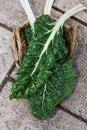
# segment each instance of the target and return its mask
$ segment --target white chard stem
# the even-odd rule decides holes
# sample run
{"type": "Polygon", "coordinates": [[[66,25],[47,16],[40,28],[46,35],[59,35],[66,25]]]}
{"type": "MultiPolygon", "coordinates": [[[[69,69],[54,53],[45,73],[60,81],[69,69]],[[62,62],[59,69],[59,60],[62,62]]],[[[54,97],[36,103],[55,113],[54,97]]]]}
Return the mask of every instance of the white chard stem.
{"type": "Polygon", "coordinates": [[[46,0],[46,2],[44,10],[44,16],[45,14],[50,15],[51,10],[54,0],[46,0]]]}
{"type": "Polygon", "coordinates": [[[87,9],[87,7],[85,7],[81,4],[79,5],[78,5],[75,7],[69,10],[59,18],[56,22],[56,24],[53,28],[51,33],[49,37],[44,45],[43,49],[39,57],[38,61],[37,61],[33,70],[31,74],[31,77],[35,72],[36,70],[43,55],[46,51],[48,49],[49,45],[51,42],[51,41],[54,37],[57,31],[59,31],[60,27],[63,26],[65,21],[73,15],[78,12],[83,10],[87,9]]]}
{"type": "Polygon", "coordinates": [[[34,32],[34,27],[35,17],[33,13],[29,3],[28,0],[19,0],[27,16],[31,26],[34,32]]]}

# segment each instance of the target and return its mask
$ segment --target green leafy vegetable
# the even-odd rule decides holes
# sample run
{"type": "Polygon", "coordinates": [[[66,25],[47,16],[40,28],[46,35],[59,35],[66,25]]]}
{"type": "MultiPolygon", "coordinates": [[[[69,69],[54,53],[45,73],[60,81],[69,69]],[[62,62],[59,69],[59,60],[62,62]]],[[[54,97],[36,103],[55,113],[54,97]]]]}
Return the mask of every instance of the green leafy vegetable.
{"type": "MultiPolygon", "coordinates": [[[[75,72],[72,66],[72,63],[70,59],[68,54],[68,50],[66,46],[67,42],[64,38],[64,33],[63,26],[65,21],[74,14],[86,8],[82,5],[81,4],[70,10],[62,16],[56,21],[55,22],[51,20],[49,15],[43,15],[37,19],[36,20],[28,2],[28,0],[20,0],[21,3],[27,15],[30,22],[30,26],[29,27],[24,29],[24,35],[26,40],[28,44],[28,48],[25,55],[21,66],[17,73],[17,79],[15,83],[13,83],[11,91],[10,99],[19,98],[26,98],[28,99],[30,103],[30,107],[33,114],[33,115],[39,119],[45,119],[49,117],[55,108],[56,105],[67,96],[72,92],[75,76],[75,72]]],[[[51,2],[48,9],[47,8],[48,2],[49,4],[48,0],[45,7],[44,14],[50,14],[50,10],[53,2],[53,0],[51,2]]]]}

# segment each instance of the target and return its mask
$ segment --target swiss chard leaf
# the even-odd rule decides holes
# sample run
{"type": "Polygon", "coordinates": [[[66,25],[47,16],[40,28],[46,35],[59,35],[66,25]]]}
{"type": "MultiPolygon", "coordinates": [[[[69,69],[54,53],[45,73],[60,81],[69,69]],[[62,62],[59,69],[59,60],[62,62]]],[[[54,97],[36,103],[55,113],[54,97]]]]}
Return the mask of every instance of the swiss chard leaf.
{"type": "Polygon", "coordinates": [[[28,48],[23,60],[23,62],[17,74],[17,78],[16,83],[13,84],[11,90],[12,94],[10,95],[10,99],[17,98],[26,98],[29,100],[31,109],[34,116],[38,118],[39,119],[45,119],[49,117],[55,108],[56,105],[63,99],[71,93],[73,89],[73,85],[75,77],[75,72],[72,66],[71,60],[69,59],[68,52],[66,45],[66,42],[63,36],[63,26],[65,21],[70,17],[79,11],[83,10],[87,8],[85,7],[81,4],[73,8],[68,11],[55,22],[51,21],[50,17],[49,16],[51,8],[53,1],[49,4],[49,0],[47,0],[44,12],[44,14],[48,14],[48,15],[44,15],[40,17],[36,20],[30,7],[28,0],[20,0],[21,3],[27,15],[30,22],[30,27],[26,28],[24,31],[25,38],[28,44],[28,48]]]}
{"type": "Polygon", "coordinates": [[[57,62],[53,68],[52,72],[52,76],[49,77],[47,81],[47,82],[44,83],[44,84],[39,91],[29,98],[30,106],[32,113],[36,118],[41,119],[45,119],[49,117],[52,113],[54,110],[56,105],[67,96],[70,95],[70,94],[73,90],[73,85],[75,77],[75,72],[73,68],[72,69],[72,64],[70,60],[68,59],[65,60],[60,62],[59,65],[57,62]]]}

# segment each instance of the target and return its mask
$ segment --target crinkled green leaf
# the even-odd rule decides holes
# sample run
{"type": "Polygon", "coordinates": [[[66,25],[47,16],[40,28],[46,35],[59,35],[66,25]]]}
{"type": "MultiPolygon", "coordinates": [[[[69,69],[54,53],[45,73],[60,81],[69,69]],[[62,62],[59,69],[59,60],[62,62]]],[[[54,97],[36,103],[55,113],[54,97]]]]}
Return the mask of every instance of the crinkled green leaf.
{"type": "MultiPolygon", "coordinates": [[[[68,52],[66,44],[67,44],[63,36],[64,35],[63,26],[65,21],[74,14],[78,12],[87,8],[81,4],[73,8],[68,11],[55,22],[50,20],[50,18],[48,15],[44,15],[40,17],[35,21],[35,18],[32,16],[34,18],[29,21],[33,20],[33,22],[30,22],[32,27],[32,29],[29,27],[24,30],[25,40],[26,40],[28,44],[28,48],[25,55],[21,66],[17,74],[17,79],[15,83],[13,83],[11,91],[10,99],[17,98],[26,98],[28,99],[30,103],[30,107],[33,114],[33,115],[39,119],[45,119],[49,117],[55,108],[57,104],[72,92],[75,76],[75,72],[72,66],[72,63],[68,55],[68,52]],[[33,25],[32,23],[34,23],[34,27],[33,25]],[[33,28],[33,33],[32,31],[33,28]]],[[[27,11],[26,7],[29,7],[22,4],[28,16],[30,17],[27,11]]],[[[28,3],[27,1],[26,4],[28,3]]]]}
{"type": "Polygon", "coordinates": [[[28,44],[28,48],[23,60],[22,64],[20,68],[17,73],[17,79],[15,83],[13,83],[11,91],[13,93],[10,95],[10,99],[17,98],[26,98],[28,99],[30,103],[30,107],[33,115],[39,119],[45,119],[49,117],[54,110],[57,104],[72,92],[73,88],[73,85],[75,77],[75,72],[73,68],[72,69],[72,64],[69,58],[66,44],[67,44],[64,38],[64,34],[63,27],[61,27],[59,31],[57,31],[54,37],[51,41],[46,51],[42,56],[38,65],[33,75],[31,75],[31,74],[34,69],[45,44],[52,31],[53,27],[55,24],[55,22],[50,20],[50,17],[47,15],[46,15],[39,17],[36,21],[34,27],[35,32],[33,33],[31,28],[29,27],[25,28],[24,33],[25,38],[28,44]]]}

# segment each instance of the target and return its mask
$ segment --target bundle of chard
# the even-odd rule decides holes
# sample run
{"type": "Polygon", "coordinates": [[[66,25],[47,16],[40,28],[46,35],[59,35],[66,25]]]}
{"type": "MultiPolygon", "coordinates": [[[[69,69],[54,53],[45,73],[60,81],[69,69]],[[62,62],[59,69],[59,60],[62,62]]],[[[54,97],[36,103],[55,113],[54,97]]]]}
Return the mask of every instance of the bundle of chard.
{"type": "Polygon", "coordinates": [[[69,27],[65,22],[67,19],[79,11],[86,9],[86,7],[85,7],[81,4],[71,9],[64,14],[58,19],[52,18],[50,15],[52,5],[54,0],[46,0],[45,8],[44,10],[44,14],[40,16],[37,18],[35,18],[33,13],[30,7],[28,0],[20,0],[20,2],[24,9],[28,17],[29,22],[25,22],[25,24],[20,28],[15,27],[14,30],[13,48],[17,47],[17,50],[14,49],[16,62],[17,66],[20,65],[19,69],[18,69],[16,82],[12,84],[10,99],[26,99],[28,100],[30,104],[30,108],[34,116],[39,119],[45,119],[49,117],[53,112],[55,109],[56,105],[62,101],[66,96],[70,95],[73,90],[74,81],[76,76],[74,68],[72,67],[72,63],[71,59],[74,53],[74,52],[76,45],[75,35],[73,27],[69,27]]]}

